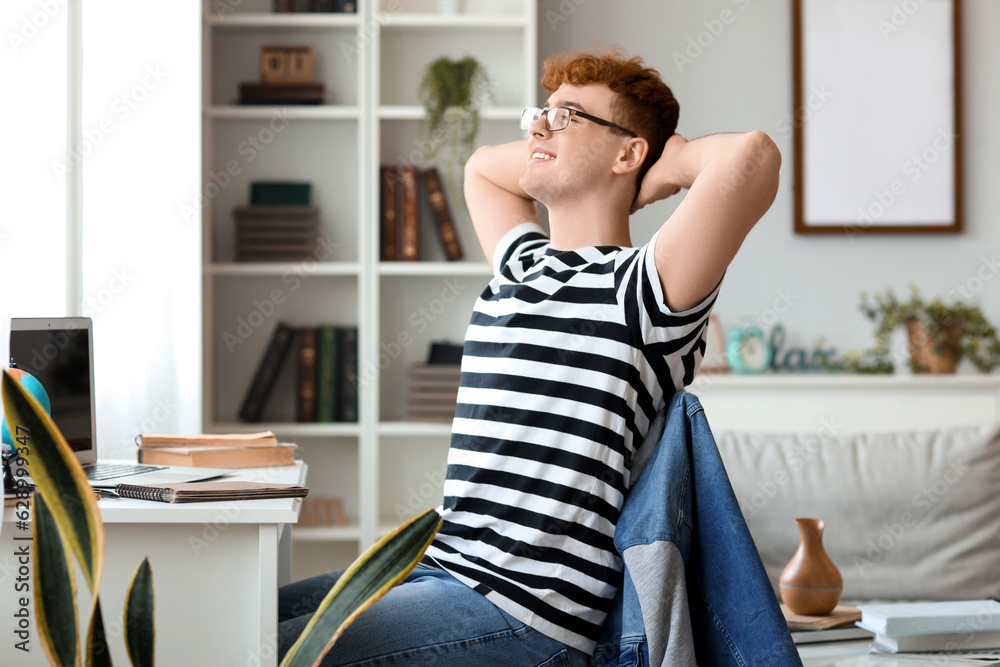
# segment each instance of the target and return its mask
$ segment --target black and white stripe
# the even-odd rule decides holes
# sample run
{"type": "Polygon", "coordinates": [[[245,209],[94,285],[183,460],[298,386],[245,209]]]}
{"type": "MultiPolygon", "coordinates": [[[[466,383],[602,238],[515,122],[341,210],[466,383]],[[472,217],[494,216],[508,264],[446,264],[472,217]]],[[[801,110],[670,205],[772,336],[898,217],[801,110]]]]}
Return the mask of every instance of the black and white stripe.
{"type": "Polygon", "coordinates": [[[478,300],[467,332],[442,510],[445,524],[426,553],[454,576],[483,593],[500,608],[543,633],[591,654],[623,568],[613,543],[615,527],[630,480],[631,459],[657,411],[673,392],[691,382],[704,353],[707,321],[719,287],[697,307],[673,314],[665,306],[651,251],[657,237],[641,248],[591,247],[570,251],[554,251],[539,226],[527,223],[510,232],[497,247],[497,274],[478,300]]]}

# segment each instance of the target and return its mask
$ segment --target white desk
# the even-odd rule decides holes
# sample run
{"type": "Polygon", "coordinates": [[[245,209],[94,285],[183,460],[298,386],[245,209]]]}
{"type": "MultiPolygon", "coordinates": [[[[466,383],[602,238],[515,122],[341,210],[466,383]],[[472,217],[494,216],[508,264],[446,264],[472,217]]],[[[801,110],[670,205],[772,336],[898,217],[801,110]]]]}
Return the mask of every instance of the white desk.
{"type": "MultiPolygon", "coordinates": [[[[100,593],[104,621],[115,665],[130,665],[124,646],[122,624],[124,595],[135,570],[143,558],[149,556],[155,583],[156,663],[162,665],[276,666],[277,587],[290,581],[291,563],[290,524],[297,522],[301,499],[286,499],[215,503],[170,504],[146,501],[105,499],[98,502],[106,530],[105,566],[100,593]]],[[[18,598],[26,594],[17,592],[18,565],[15,548],[26,543],[13,538],[31,534],[16,528],[13,510],[8,507],[3,514],[4,525],[0,537],[0,665],[39,666],[48,665],[34,623],[33,601],[31,607],[30,654],[15,649],[18,598]]],[[[304,484],[307,468],[300,462],[295,466],[244,470],[230,479],[304,484]]],[[[82,623],[89,608],[90,596],[79,570],[77,576],[82,623]]]]}

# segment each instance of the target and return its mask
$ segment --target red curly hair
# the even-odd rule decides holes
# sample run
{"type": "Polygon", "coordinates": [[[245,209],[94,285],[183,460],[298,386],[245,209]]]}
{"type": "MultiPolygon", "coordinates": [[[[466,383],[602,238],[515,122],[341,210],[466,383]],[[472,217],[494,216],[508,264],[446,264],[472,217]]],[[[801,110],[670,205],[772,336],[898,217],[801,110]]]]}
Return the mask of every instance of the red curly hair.
{"type": "Polygon", "coordinates": [[[637,189],[649,167],[659,159],[666,142],[675,131],[679,116],[679,105],[670,88],[665,84],[656,70],[645,66],[643,60],[637,56],[630,57],[619,48],[603,52],[563,54],[546,58],[541,84],[547,91],[553,91],[563,84],[578,86],[597,84],[605,85],[617,95],[611,109],[617,118],[610,120],[633,131],[649,143],[649,152],[637,176],[637,189]]]}

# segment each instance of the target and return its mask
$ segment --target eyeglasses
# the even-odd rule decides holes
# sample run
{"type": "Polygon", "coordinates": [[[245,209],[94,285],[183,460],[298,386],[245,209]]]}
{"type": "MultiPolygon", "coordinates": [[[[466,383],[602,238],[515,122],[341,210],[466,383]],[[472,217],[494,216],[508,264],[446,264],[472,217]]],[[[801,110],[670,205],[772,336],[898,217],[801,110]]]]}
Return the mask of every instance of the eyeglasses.
{"type": "Polygon", "coordinates": [[[560,106],[548,108],[528,107],[522,110],[520,121],[520,128],[527,131],[535,121],[544,116],[546,129],[550,131],[565,130],[573,116],[578,116],[604,126],[619,130],[633,137],[638,137],[636,133],[611,122],[572,108],[560,106]]]}

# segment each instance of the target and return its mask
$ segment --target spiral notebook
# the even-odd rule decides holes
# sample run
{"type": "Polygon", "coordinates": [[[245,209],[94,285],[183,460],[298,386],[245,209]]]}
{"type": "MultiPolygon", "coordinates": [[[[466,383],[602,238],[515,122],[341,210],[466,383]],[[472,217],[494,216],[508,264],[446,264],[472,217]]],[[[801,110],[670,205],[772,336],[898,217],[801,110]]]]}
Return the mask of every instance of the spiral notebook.
{"type": "Polygon", "coordinates": [[[305,497],[308,493],[308,487],[294,484],[275,484],[256,482],[234,482],[217,481],[211,482],[168,483],[143,485],[133,484],[117,484],[114,491],[121,497],[171,503],[203,502],[305,497]]]}

